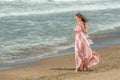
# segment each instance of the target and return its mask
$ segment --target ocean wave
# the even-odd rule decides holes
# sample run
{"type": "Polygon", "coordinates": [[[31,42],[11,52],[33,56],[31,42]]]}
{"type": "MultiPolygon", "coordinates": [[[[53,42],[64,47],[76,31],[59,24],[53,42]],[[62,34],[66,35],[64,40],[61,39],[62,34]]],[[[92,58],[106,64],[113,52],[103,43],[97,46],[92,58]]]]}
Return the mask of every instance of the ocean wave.
{"type": "MultiPolygon", "coordinates": [[[[91,2],[91,0],[0,0],[0,2],[31,2],[36,3],[40,2],[38,3],[47,2],[73,2],[77,1],[86,2],[91,2]]],[[[95,1],[109,1],[107,0],[92,0],[92,2],[95,1]]]]}
{"type": "Polygon", "coordinates": [[[120,28],[120,22],[116,22],[112,24],[107,24],[108,27],[104,27],[103,25],[97,25],[97,29],[96,29],[92,31],[88,33],[90,34],[94,34],[100,31],[103,32],[108,32],[110,30],[115,30],[116,28],[120,28]]]}
{"type": "Polygon", "coordinates": [[[27,11],[25,12],[26,11],[20,12],[22,11],[18,12],[14,12],[4,13],[0,13],[0,17],[4,17],[15,16],[23,16],[36,15],[50,14],[57,13],[67,12],[74,11],[91,11],[98,10],[111,9],[116,9],[120,8],[120,5],[104,5],[106,4],[100,5],[95,5],[97,4],[93,5],[89,5],[77,6],[72,6],[68,8],[69,7],[59,8],[60,9],[56,8],[49,10],[42,10],[44,11],[38,10],[27,11]]]}
{"type": "Polygon", "coordinates": [[[0,2],[31,2],[36,3],[37,2],[41,3],[42,2],[70,2],[79,1],[77,0],[0,0],[0,2]]]}

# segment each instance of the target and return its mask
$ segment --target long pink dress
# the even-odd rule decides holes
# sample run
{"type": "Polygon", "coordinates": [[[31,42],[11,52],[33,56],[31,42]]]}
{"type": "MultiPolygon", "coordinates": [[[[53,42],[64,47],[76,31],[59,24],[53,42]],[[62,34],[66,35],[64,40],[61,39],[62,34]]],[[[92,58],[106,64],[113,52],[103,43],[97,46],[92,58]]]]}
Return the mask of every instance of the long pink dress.
{"type": "Polygon", "coordinates": [[[81,26],[85,26],[87,27],[86,23],[85,25],[83,24],[85,23],[77,23],[76,28],[75,26],[75,31],[79,33],[76,33],[75,36],[75,57],[76,69],[86,68],[89,69],[90,69],[94,66],[92,65],[96,65],[99,61],[99,55],[91,49],[90,45],[86,37],[85,36],[85,35],[82,31],[82,30],[81,26]]]}

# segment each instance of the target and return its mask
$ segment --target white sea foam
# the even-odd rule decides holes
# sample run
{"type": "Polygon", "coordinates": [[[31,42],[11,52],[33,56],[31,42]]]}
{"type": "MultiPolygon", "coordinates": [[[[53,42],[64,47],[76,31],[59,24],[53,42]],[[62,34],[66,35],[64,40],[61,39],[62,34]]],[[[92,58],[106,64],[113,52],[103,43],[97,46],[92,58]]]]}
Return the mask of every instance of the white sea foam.
{"type": "MultiPolygon", "coordinates": [[[[112,24],[107,24],[107,27],[102,26],[104,25],[99,25],[98,23],[97,27],[98,28],[92,31],[88,33],[92,34],[90,33],[95,33],[99,31],[103,32],[107,30],[114,30],[115,28],[120,26],[120,22],[116,22],[112,24]]],[[[93,26],[92,25],[92,27],[93,27],[93,26]]]]}
{"type": "MultiPolygon", "coordinates": [[[[0,0],[0,2],[31,2],[35,3],[38,2],[36,3],[40,2],[38,3],[47,2],[53,2],[51,1],[56,2],[68,2],[79,1],[77,0],[0,0]]],[[[81,0],[81,1],[82,1],[83,0],[81,0]]]]}
{"type": "Polygon", "coordinates": [[[47,2],[73,2],[78,1],[84,2],[88,1],[86,2],[91,1],[89,2],[98,1],[109,1],[107,0],[0,0],[0,2],[31,2],[36,3],[40,2],[38,3],[47,2]]]}
{"type": "Polygon", "coordinates": [[[110,4],[112,5],[104,4],[100,5],[94,4],[95,5],[90,5],[76,6],[75,5],[73,6],[60,8],[58,9],[59,8],[54,8],[50,10],[42,10],[44,11],[38,10],[27,11],[21,12],[22,11],[18,12],[14,12],[6,13],[1,13],[0,16],[1,17],[17,16],[23,16],[36,15],[48,14],[59,13],[65,12],[76,11],[91,11],[98,10],[111,9],[115,9],[120,8],[120,5],[115,4],[117,5],[112,4],[114,5],[110,4]]]}
{"type": "Polygon", "coordinates": [[[86,2],[92,2],[96,1],[94,2],[103,1],[110,1],[108,0],[0,0],[0,2],[26,2],[33,3],[37,3],[50,2],[73,2],[77,1],[86,2]]]}

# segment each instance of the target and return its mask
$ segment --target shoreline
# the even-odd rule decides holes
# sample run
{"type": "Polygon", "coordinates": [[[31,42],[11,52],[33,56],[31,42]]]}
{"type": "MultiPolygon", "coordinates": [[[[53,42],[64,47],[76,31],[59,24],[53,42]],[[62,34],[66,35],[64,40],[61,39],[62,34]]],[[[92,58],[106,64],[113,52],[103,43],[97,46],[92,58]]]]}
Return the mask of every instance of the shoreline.
{"type": "MultiPolygon", "coordinates": [[[[31,59],[23,60],[10,63],[0,64],[0,71],[3,70],[7,70],[16,68],[25,67],[34,66],[36,63],[37,62],[50,58],[53,58],[57,56],[61,56],[65,55],[74,54],[74,47],[71,47],[64,50],[61,50],[56,53],[52,53],[41,57],[37,56],[39,57],[35,57],[31,59]]],[[[109,35],[105,36],[105,35],[101,37],[100,36],[98,37],[92,37],[92,39],[94,43],[94,44],[91,45],[91,48],[94,50],[99,50],[113,45],[120,44],[119,39],[120,41],[120,37],[117,37],[120,35],[116,36],[107,36],[109,35]]]]}
{"type": "Polygon", "coordinates": [[[110,46],[99,50],[94,50],[97,51],[100,55],[100,63],[98,65],[94,66],[94,71],[82,71],[75,73],[74,71],[75,67],[74,58],[74,54],[72,54],[60,56],[53,57],[49,58],[36,62],[36,64],[32,66],[24,67],[26,66],[12,69],[0,71],[0,80],[75,80],[79,79],[84,80],[89,80],[93,78],[97,80],[97,79],[102,80],[114,80],[112,79],[118,80],[120,79],[119,75],[116,74],[120,74],[120,67],[119,69],[120,63],[120,45],[117,44],[117,45],[110,46]],[[105,78],[101,77],[101,75],[104,75],[105,78]],[[116,76],[118,77],[114,77],[114,74],[118,75],[116,76]],[[109,78],[109,73],[111,76],[111,78],[109,78]]]}

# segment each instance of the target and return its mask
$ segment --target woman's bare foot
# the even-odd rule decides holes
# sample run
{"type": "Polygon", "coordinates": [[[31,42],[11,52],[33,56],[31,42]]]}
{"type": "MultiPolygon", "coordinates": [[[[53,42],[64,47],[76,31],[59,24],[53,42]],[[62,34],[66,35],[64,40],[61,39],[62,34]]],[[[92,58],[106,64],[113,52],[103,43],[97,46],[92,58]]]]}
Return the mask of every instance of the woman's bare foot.
{"type": "Polygon", "coordinates": [[[82,68],[79,68],[75,69],[75,72],[82,71],[84,69],[82,68]]]}
{"type": "Polygon", "coordinates": [[[78,72],[78,69],[75,69],[75,72],[78,72]]]}

